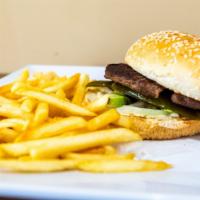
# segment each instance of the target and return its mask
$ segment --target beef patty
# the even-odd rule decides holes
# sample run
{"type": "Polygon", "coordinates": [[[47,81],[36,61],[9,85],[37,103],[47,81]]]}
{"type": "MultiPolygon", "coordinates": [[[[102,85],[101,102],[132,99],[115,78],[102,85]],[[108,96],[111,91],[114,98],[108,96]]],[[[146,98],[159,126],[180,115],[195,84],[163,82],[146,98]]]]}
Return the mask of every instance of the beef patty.
{"type": "Polygon", "coordinates": [[[195,100],[191,98],[187,97],[183,95],[174,93],[175,94],[172,94],[171,98],[172,102],[173,102],[180,105],[193,109],[197,109],[200,110],[200,101],[195,100]]]}
{"type": "MultiPolygon", "coordinates": [[[[154,98],[158,98],[161,92],[162,92],[166,89],[165,88],[154,81],[153,81],[149,79],[132,69],[129,65],[122,63],[118,64],[111,64],[107,65],[105,72],[105,78],[110,79],[115,82],[119,83],[130,88],[134,91],[141,94],[146,97],[154,98]]],[[[188,108],[200,110],[200,101],[198,101],[180,94],[173,93],[171,97],[172,102],[174,103],[188,108]]]]}
{"type": "Polygon", "coordinates": [[[111,79],[113,81],[121,84],[130,88],[134,91],[143,95],[147,97],[156,98],[158,98],[160,93],[164,90],[164,87],[160,86],[160,85],[153,81],[148,79],[134,70],[128,65],[126,64],[121,63],[119,64],[113,64],[107,65],[105,73],[105,78],[111,79]]]}

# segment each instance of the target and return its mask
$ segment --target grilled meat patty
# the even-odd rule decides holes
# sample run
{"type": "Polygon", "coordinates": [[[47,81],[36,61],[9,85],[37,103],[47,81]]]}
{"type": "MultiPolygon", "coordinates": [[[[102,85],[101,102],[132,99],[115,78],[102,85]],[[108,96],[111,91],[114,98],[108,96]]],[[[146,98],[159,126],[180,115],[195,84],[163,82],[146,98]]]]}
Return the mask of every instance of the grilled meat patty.
{"type": "Polygon", "coordinates": [[[144,96],[154,98],[158,98],[160,93],[164,90],[164,87],[160,86],[160,85],[153,81],[148,79],[134,70],[128,65],[126,64],[121,63],[119,64],[111,64],[106,67],[105,76],[105,78],[110,79],[115,82],[119,83],[130,88],[134,91],[143,95],[144,96]]]}
{"type": "Polygon", "coordinates": [[[174,93],[174,95],[173,93],[171,97],[172,103],[173,101],[176,105],[177,104],[193,109],[200,110],[200,101],[195,100],[191,98],[187,97],[183,95],[174,93]]]}
{"type": "MultiPolygon", "coordinates": [[[[123,63],[118,63],[120,64],[111,64],[107,65],[105,72],[105,78],[110,79],[113,81],[121,84],[128,87],[134,91],[146,97],[154,98],[158,98],[161,92],[162,92],[167,88],[165,88],[154,81],[151,80],[142,75],[134,70],[128,65],[123,63]]],[[[171,101],[176,104],[189,108],[193,109],[200,110],[200,101],[198,101],[183,95],[175,93],[173,93],[171,97],[171,101]]]]}

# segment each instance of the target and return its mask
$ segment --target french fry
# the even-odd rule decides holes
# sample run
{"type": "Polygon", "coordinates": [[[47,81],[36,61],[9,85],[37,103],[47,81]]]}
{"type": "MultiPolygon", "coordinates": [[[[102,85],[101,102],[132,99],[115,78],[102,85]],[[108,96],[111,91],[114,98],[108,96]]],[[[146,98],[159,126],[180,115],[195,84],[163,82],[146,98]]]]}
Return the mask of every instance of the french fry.
{"type": "Polygon", "coordinates": [[[48,104],[49,106],[49,118],[51,119],[57,117],[66,117],[67,113],[66,115],[66,111],[63,111],[63,110],[48,104]]]}
{"type": "Polygon", "coordinates": [[[21,110],[23,110],[25,112],[32,112],[35,107],[37,103],[37,101],[36,100],[31,98],[28,98],[24,100],[21,105],[21,110]]]}
{"type": "Polygon", "coordinates": [[[59,78],[59,77],[55,72],[49,71],[51,72],[43,73],[42,74],[42,80],[47,82],[53,80],[58,80],[59,78]]]}
{"type": "Polygon", "coordinates": [[[114,109],[111,109],[107,111],[90,120],[89,122],[88,120],[88,126],[87,126],[89,130],[96,130],[102,128],[115,121],[119,119],[120,116],[118,112],[114,109]]]}
{"type": "Polygon", "coordinates": [[[81,153],[85,154],[83,153],[90,154],[104,154],[105,153],[105,149],[104,146],[100,146],[100,147],[91,148],[80,151],[77,152],[81,153]]]}
{"type": "Polygon", "coordinates": [[[37,128],[27,132],[23,133],[17,141],[21,141],[26,140],[31,140],[44,138],[56,136],[61,134],[67,131],[70,131],[86,127],[86,122],[83,118],[79,117],[67,117],[69,118],[64,118],[56,120],[57,121],[47,123],[37,128]]]}
{"type": "Polygon", "coordinates": [[[47,81],[41,80],[39,81],[38,82],[38,86],[41,90],[42,88],[42,92],[44,88],[50,87],[58,83],[58,80],[53,80],[47,81]]]}
{"type": "Polygon", "coordinates": [[[125,160],[129,159],[129,160],[134,158],[134,154],[129,153],[127,154],[121,154],[123,155],[115,154],[111,155],[105,154],[88,154],[84,153],[86,154],[78,153],[68,153],[62,156],[63,157],[66,159],[86,160],[114,160],[118,159],[121,160],[125,160]]]}
{"type": "Polygon", "coordinates": [[[27,80],[26,82],[29,86],[34,87],[38,87],[39,85],[39,80],[34,78],[27,80]]]}
{"type": "Polygon", "coordinates": [[[8,105],[6,104],[10,105],[13,105],[18,106],[19,105],[17,101],[9,99],[3,96],[0,96],[0,105],[6,105],[4,104],[8,105]]]}
{"type": "Polygon", "coordinates": [[[74,104],[66,101],[62,99],[56,98],[58,97],[53,96],[40,92],[28,90],[23,90],[25,91],[20,91],[21,95],[24,95],[29,97],[34,98],[40,101],[42,101],[61,109],[65,111],[69,114],[75,115],[86,116],[95,116],[95,113],[92,112],[84,108],[74,104]]]}
{"type": "Polygon", "coordinates": [[[33,120],[31,128],[32,127],[36,127],[40,125],[48,119],[49,111],[49,107],[47,103],[40,102],[37,106],[33,120]]]}
{"type": "Polygon", "coordinates": [[[73,87],[72,89],[70,89],[65,92],[67,100],[68,99],[72,99],[74,95],[75,91],[73,87]]]}
{"type": "Polygon", "coordinates": [[[24,83],[20,82],[17,82],[13,83],[13,84],[11,88],[11,93],[14,93],[18,90],[22,88],[27,87],[24,83]]]}
{"type": "Polygon", "coordinates": [[[0,94],[4,94],[8,92],[10,92],[10,90],[12,86],[13,83],[10,83],[0,86],[0,94]]]}
{"type": "Polygon", "coordinates": [[[72,151],[79,151],[87,149],[104,145],[112,144],[117,143],[134,141],[138,141],[142,140],[140,136],[132,131],[127,129],[121,128],[117,128],[111,129],[87,133],[79,135],[62,137],[56,137],[44,139],[29,141],[14,143],[2,144],[0,147],[4,151],[9,155],[15,157],[31,154],[32,157],[54,157],[72,151]]]}
{"type": "Polygon", "coordinates": [[[23,161],[28,161],[33,160],[30,156],[22,156],[17,159],[23,161]]]}
{"type": "Polygon", "coordinates": [[[103,96],[92,102],[87,105],[87,109],[93,112],[100,112],[106,109],[107,108],[107,104],[109,99],[108,95],[103,95],[103,96]]]}
{"type": "Polygon", "coordinates": [[[6,128],[1,128],[0,131],[0,143],[2,143],[13,142],[19,134],[18,132],[12,129],[6,128]]]}
{"type": "Polygon", "coordinates": [[[76,88],[72,101],[72,103],[79,105],[81,105],[84,97],[85,95],[86,85],[88,84],[89,80],[89,76],[86,74],[81,74],[78,84],[77,84],[76,88]]]}
{"type": "Polygon", "coordinates": [[[7,155],[5,153],[1,148],[0,151],[0,160],[4,158],[6,158],[7,155]]]}
{"type": "Polygon", "coordinates": [[[16,79],[16,82],[24,82],[28,80],[29,76],[29,71],[30,70],[27,69],[23,70],[19,77],[16,79]]]}
{"type": "Polygon", "coordinates": [[[78,153],[94,154],[103,154],[112,155],[117,153],[116,149],[112,146],[110,145],[106,145],[102,146],[94,148],[84,150],[78,153]]]}
{"type": "Polygon", "coordinates": [[[38,148],[34,148],[34,147],[30,149],[30,153],[31,157],[36,158],[50,158],[58,156],[71,151],[78,151],[86,149],[103,145],[112,144],[122,142],[127,142],[132,141],[141,140],[141,137],[130,130],[122,128],[115,128],[117,129],[104,130],[93,132],[83,134],[75,136],[71,136],[64,138],[65,137],[55,139],[47,142],[46,145],[40,146],[38,148]]]}
{"type": "Polygon", "coordinates": [[[0,166],[1,170],[11,171],[24,172],[50,172],[67,170],[76,169],[77,161],[73,160],[61,160],[57,159],[45,160],[32,160],[24,159],[20,160],[16,159],[0,159],[0,166]]]}
{"type": "Polygon", "coordinates": [[[113,173],[132,172],[140,172],[153,171],[164,170],[168,169],[172,167],[170,164],[160,161],[159,162],[146,160],[123,160],[115,159],[117,160],[112,159],[114,160],[98,160],[92,161],[90,160],[84,161],[77,163],[78,169],[85,171],[91,172],[102,173],[113,173]]]}
{"type": "Polygon", "coordinates": [[[17,91],[26,90],[30,90],[38,92],[42,92],[42,88],[41,90],[40,87],[32,87],[32,86],[22,82],[17,82],[13,84],[11,90],[11,94],[15,95],[19,95],[21,94],[17,91]]]}
{"type": "Polygon", "coordinates": [[[25,131],[27,128],[29,124],[29,120],[14,118],[10,118],[12,119],[4,119],[0,121],[0,129],[5,128],[12,128],[16,130],[17,131],[25,131]]]}
{"type": "Polygon", "coordinates": [[[110,155],[116,154],[117,152],[115,148],[114,147],[110,145],[106,145],[105,147],[104,145],[105,150],[105,154],[110,155]]]}
{"type": "Polygon", "coordinates": [[[20,107],[23,101],[24,102],[25,99],[26,101],[27,97],[25,96],[20,97],[17,101],[17,102],[19,105],[20,107]]]}
{"type": "Polygon", "coordinates": [[[87,133],[87,130],[83,128],[74,130],[70,131],[67,131],[60,135],[58,136],[62,137],[71,136],[83,134],[87,133]]]}
{"type": "Polygon", "coordinates": [[[51,92],[55,92],[60,89],[63,89],[64,91],[70,89],[76,85],[79,79],[80,75],[81,74],[76,74],[67,79],[59,83],[52,86],[48,87],[44,89],[44,92],[51,93],[51,92]]]}
{"type": "Polygon", "coordinates": [[[50,82],[54,80],[57,80],[58,79],[58,75],[54,72],[51,71],[46,73],[40,72],[34,73],[33,78],[39,80],[41,84],[42,82],[46,83],[44,82],[50,82]]]}
{"type": "Polygon", "coordinates": [[[56,95],[58,98],[65,99],[66,99],[66,95],[64,91],[62,90],[64,89],[59,89],[56,91],[56,95]]]}
{"type": "Polygon", "coordinates": [[[104,145],[106,146],[102,146],[88,149],[81,151],[78,153],[82,153],[85,154],[83,153],[90,154],[115,154],[116,152],[116,150],[114,149],[115,148],[110,146],[110,145],[104,145]],[[115,150],[112,150],[111,150],[110,147],[112,148],[115,150]]]}
{"type": "MultiPolygon", "coordinates": [[[[68,135],[63,136],[62,134],[61,136],[44,139],[36,140],[32,140],[20,142],[14,143],[0,144],[0,153],[3,152],[8,158],[13,157],[20,157],[29,155],[30,150],[33,148],[38,148],[40,146],[48,145],[49,141],[50,143],[53,142],[55,140],[62,138],[66,138],[67,136],[68,135]]],[[[72,132],[69,132],[69,136],[70,134],[72,132]]],[[[73,131],[72,134],[73,136],[73,131]]]]}
{"type": "Polygon", "coordinates": [[[31,119],[32,115],[31,113],[26,113],[20,109],[20,107],[15,105],[9,104],[5,104],[1,106],[0,107],[0,116],[11,118],[16,118],[31,119]]]}
{"type": "MultiPolygon", "coordinates": [[[[55,93],[50,93],[48,94],[59,99],[61,99],[65,101],[70,102],[70,100],[66,98],[66,96],[64,92],[64,91],[59,90],[55,93]]],[[[61,109],[58,110],[61,111],[61,109]]],[[[51,106],[52,106],[52,105],[51,104],[51,106]]],[[[54,106],[54,108],[55,108],[55,107],[54,106]]],[[[66,114],[65,115],[66,117],[66,114]]]]}
{"type": "Polygon", "coordinates": [[[4,97],[17,101],[20,97],[18,94],[10,92],[8,92],[4,94],[4,97]]]}
{"type": "Polygon", "coordinates": [[[47,138],[49,139],[34,140],[30,141],[20,142],[14,143],[0,144],[0,148],[8,158],[13,157],[18,157],[30,155],[29,154],[30,149],[39,147],[40,146],[45,145],[51,140],[56,138],[47,138]]]}

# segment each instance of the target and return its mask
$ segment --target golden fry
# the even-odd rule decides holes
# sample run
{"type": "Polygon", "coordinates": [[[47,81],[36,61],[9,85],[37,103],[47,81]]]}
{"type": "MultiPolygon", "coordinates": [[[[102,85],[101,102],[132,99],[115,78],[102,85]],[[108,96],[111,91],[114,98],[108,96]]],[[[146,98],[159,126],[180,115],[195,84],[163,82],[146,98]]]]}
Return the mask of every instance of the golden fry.
{"type": "Polygon", "coordinates": [[[86,89],[86,85],[88,84],[89,80],[89,76],[86,74],[81,74],[79,81],[76,87],[76,88],[72,101],[72,103],[79,105],[81,105],[84,98],[86,89]]]}
{"type": "Polygon", "coordinates": [[[105,147],[104,145],[105,150],[105,154],[110,155],[116,154],[117,152],[117,151],[114,147],[110,145],[106,145],[105,147]]]}
{"type": "Polygon", "coordinates": [[[60,135],[58,136],[62,137],[71,136],[83,134],[87,133],[87,130],[83,128],[74,130],[70,131],[67,131],[60,135]]]}
{"type": "Polygon", "coordinates": [[[50,72],[52,71],[45,73],[41,72],[37,72],[33,74],[33,78],[40,81],[41,82],[50,82],[54,80],[57,80],[58,79],[58,75],[54,72],[50,72]]]}
{"type": "Polygon", "coordinates": [[[39,85],[39,80],[38,80],[34,78],[27,80],[26,82],[29,86],[34,87],[38,87],[39,85]]]}
{"type": "Polygon", "coordinates": [[[58,159],[44,160],[38,160],[20,159],[0,159],[0,168],[3,170],[9,171],[26,172],[46,172],[61,171],[65,170],[76,169],[77,161],[73,160],[62,160],[58,159]]]}
{"type": "Polygon", "coordinates": [[[8,83],[10,84],[7,84],[0,86],[0,94],[4,94],[8,92],[10,92],[10,90],[12,86],[13,83],[8,83]]]}
{"type": "Polygon", "coordinates": [[[45,88],[50,87],[58,83],[58,80],[49,80],[51,81],[40,80],[38,83],[38,87],[43,90],[45,88]]]}
{"type": "MultiPolygon", "coordinates": [[[[86,122],[83,118],[79,117],[67,117],[69,118],[64,118],[56,120],[57,121],[47,123],[37,128],[27,132],[23,134],[20,137],[21,140],[29,140],[45,138],[50,137],[56,136],[61,134],[67,131],[70,131],[86,127],[86,122]]],[[[18,141],[20,141],[19,138],[18,141]]]]}
{"type": "Polygon", "coordinates": [[[21,105],[21,109],[25,112],[32,112],[35,107],[37,103],[37,101],[36,100],[31,98],[28,98],[24,100],[21,105]]]}
{"type": "Polygon", "coordinates": [[[0,143],[2,143],[13,142],[19,134],[19,133],[12,129],[6,128],[1,128],[0,131],[0,143]]]}
{"type": "Polygon", "coordinates": [[[65,92],[67,100],[68,99],[72,99],[74,95],[75,91],[73,87],[72,89],[68,90],[65,92]]]}
{"type": "Polygon", "coordinates": [[[32,127],[36,127],[43,123],[44,122],[48,119],[49,111],[49,107],[47,103],[40,102],[37,106],[33,120],[31,128],[32,127]]]}
{"type": "Polygon", "coordinates": [[[84,155],[84,153],[89,154],[104,154],[105,153],[105,149],[104,146],[99,146],[101,147],[90,148],[85,150],[79,151],[79,153],[83,153],[84,155]]]}
{"type": "Polygon", "coordinates": [[[37,148],[39,146],[47,144],[50,139],[50,142],[52,138],[48,139],[45,139],[29,141],[13,143],[2,144],[1,143],[0,148],[7,156],[8,157],[15,157],[24,156],[28,155],[31,148],[37,148]]]}
{"type": "Polygon", "coordinates": [[[61,109],[65,111],[70,114],[84,116],[94,116],[96,115],[92,112],[84,108],[74,104],[66,101],[62,99],[56,98],[58,97],[53,96],[40,92],[28,90],[23,90],[25,91],[20,91],[21,95],[24,95],[29,97],[34,98],[40,101],[42,101],[61,109]]]}
{"type": "Polygon", "coordinates": [[[78,151],[91,148],[109,144],[119,143],[123,142],[138,141],[142,140],[140,136],[132,131],[127,129],[121,128],[117,128],[115,129],[103,130],[79,135],[62,137],[56,137],[44,139],[29,141],[14,143],[4,144],[0,145],[0,149],[1,148],[9,155],[15,157],[31,154],[33,158],[40,157],[46,158],[47,157],[55,157],[71,151],[78,151]]]}
{"type": "Polygon", "coordinates": [[[23,70],[19,77],[16,79],[16,82],[26,82],[28,80],[29,76],[29,71],[30,70],[27,69],[23,70]]]}
{"type": "Polygon", "coordinates": [[[4,158],[6,158],[7,155],[5,153],[1,148],[0,151],[0,160],[4,158]]]}
{"type": "Polygon", "coordinates": [[[47,93],[55,92],[60,89],[63,89],[64,91],[70,89],[75,86],[78,80],[79,80],[80,74],[76,74],[67,79],[59,83],[52,86],[48,87],[44,89],[44,92],[49,92],[47,93]]]}
{"type": "Polygon", "coordinates": [[[40,146],[46,145],[50,142],[53,140],[51,139],[55,140],[58,138],[66,138],[66,137],[80,134],[80,131],[69,131],[64,134],[62,134],[56,137],[47,138],[43,139],[35,140],[31,140],[20,142],[19,143],[18,139],[16,143],[12,143],[4,144],[0,145],[0,150],[2,149],[8,157],[16,157],[28,155],[30,151],[32,148],[36,148],[40,146]]]}
{"type": "Polygon", "coordinates": [[[122,160],[133,159],[135,155],[130,153],[121,155],[117,154],[110,155],[104,154],[88,154],[84,153],[86,154],[78,153],[68,153],[63,156],[63,157],[67,159],[71,159],[84,160],[115,160],[117,159],[122,160]]]}
{"type": "Polygon", "coordinates": [[[10,118],[12,119],[4,119],[0,121],[0,129],[5,128],[12,128],[16,130],[17,131],[25,131],[27,128],[29,124],[29,120],[14,118],[10,118]]]}
{"type": "Polygon", "coordinates": [[[10,99],[7,98],[3,96],[0,96],[0,106],[3,105],[7,104],[5,105],[9,104],[7,105],[13,105],[18,106],[19,105],[17,101],[10,99]]]}
{"type": "Polygon", "coordinates": [[[89,122],[88,120],[88,126],[87,126],[89,130],[96,130],[102,128],[115,121],[119,119],[120,116],[118,112],[114,109],[111,109],[107,111],[90,120],[89,122]]]}
{"type": "Polygon", "coordinates": [[[106,160],[84,161],[80,162],[77,164],[79,169],[84,171],[93,172],[100,173],[98,172],[109,173],[113,173],[132,172],[138,172],[153,171],[164,170],[168,169],[172,167],[170,164],[160,161],[159,162],[146,160],[123,160],[115,159],[117,160],[112,159],[114,160],[106,160]]]}
{"type": "Polygon", "coordinates": [[[109,145],[105,145],[103,146],[97,147],[84,150],[79,152],[79,153],[94,154],[115,154],[116,152],[115,148],[109,145]]]}
{"type": "Polygon", "coordinates": [[[18,101],[18,100],[20,97],[18,94],[10,92],[6,93],[5,92],[4,97],[17,101],[18,101]]]}
{"type": "Polygon", "coordinates": [[[16,82],[12,85],[11,89],[11,93],[14,94],[16,94],[16,90],[17,92],[18,90],[23,88],[27,88],[27,85],[23,84],[25,83],[20,82],[16,82]]]}
{"type": "Polygon", "coordinates": [[[58,98],[65,99],[66,99],[66,95],[64,91],[62,90],[64,89],[59,89],[56,91],[56,95],[58,98]]]}
{"type": "Polygon", "coordinates": [[[50,158],[58,156],[71,151],[78,151],[86,149],[103,145],[112,144],[122,142],[127,142],[141,140],[141,137],[130,130],[122,128],[118,128],[114,129],[104,130],[99,131],[82,134],[80,135],[58,138],[50,140],[51,139],[42,146],[37,147],[39,148],[34,148],[34,147],[30,149],[30,153],[31,157],[36,158],[50,158]]]}
{"type": "Polygon", "coordinates": [[[10,104],[6,104],[2,106],[0,106],[0,116],[11,118],[16,118],[31,119],[32,115],[33,114],[27,113],[26,113],[19,108],[21,107],[14,105],[10,104]]]}

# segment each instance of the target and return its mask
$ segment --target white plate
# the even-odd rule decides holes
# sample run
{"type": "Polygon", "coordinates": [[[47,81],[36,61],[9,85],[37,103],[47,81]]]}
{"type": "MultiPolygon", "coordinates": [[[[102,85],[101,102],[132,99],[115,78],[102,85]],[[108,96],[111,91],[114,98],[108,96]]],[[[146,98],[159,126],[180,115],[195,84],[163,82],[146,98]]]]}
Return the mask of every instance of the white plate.
{"type": "MultiPolygon", "coordinates": [[[[136,152],[139,158],[159,160],[164,160],[174,165],[174,168],[163,172],[128,173],[116,174],[94,174],[79,172],[67,172],[43,174],[38,174],[0,173],[0,195],[29,198],[48,199],[71,199],[98,200],[102,199],[125,200],[133,199],[136,200],[165,200],[174,199],[178,200],[189,199],[200,199],[200,142],[200,136],[196,136],[177,140],[163,141],[148,141],[126,144],[119,147],[122,152],[136,152]]],[[[103,79],[104,69],[103,67],[86,67],[82,66],[78,67],[74,66],[50,66],[30,65],[28,67],[31,72],[42,71],[54,71],[61,75],[66,74],[72,74],[76,72],[87,73],[95,79],[103,79]]],[[[0,80],[0,85],[11,81],[22,71],[20,70],[0,80]]]]}

